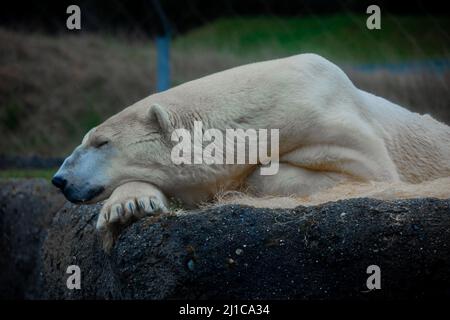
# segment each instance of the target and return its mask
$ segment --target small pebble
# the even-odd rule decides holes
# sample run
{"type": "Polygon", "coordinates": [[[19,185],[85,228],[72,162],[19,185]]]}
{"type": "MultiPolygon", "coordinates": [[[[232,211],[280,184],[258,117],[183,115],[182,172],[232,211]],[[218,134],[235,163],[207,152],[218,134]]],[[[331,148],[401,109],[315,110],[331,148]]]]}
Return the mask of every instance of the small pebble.
{"type": "Polygon", "coordinates": [[[187,266],[190,271],[194,271],[195,265],[194,261],[192,259],[188,261],[187,266]]]}

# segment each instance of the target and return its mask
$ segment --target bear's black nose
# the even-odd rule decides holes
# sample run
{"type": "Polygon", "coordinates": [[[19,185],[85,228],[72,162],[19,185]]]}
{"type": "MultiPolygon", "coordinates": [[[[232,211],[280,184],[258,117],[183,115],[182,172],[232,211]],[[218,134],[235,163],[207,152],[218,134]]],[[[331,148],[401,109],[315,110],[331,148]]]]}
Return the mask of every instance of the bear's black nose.
{"type": "Polygon", "coordinates": [[[68,181],[60,176],[54,176],[52,179],[52,184],[58,188],[62,190],[64,189],[68,181]]]}

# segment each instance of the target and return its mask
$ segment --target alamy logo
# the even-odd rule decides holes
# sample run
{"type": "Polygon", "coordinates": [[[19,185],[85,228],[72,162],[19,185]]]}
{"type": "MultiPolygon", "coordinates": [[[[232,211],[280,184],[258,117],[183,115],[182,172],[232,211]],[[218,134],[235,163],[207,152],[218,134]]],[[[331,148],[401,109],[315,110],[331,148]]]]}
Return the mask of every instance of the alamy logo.
{"type": "Polygon", "coordinates": [[[67,288],[71,290],[76,289],[81,289],[81,270],[79,266],[75,265],[71,265],[67,267],[66,273],[71,275],[67,278],[66,284],[67,288]]]}
{"type": "Polygon", "coordinates": [[[217,129],[211,129],[203,130],[203,125],[201,121],[194,121],[193,136],[189,130],[182,128],[176,129],[172,132],[171,141],[178,142],[173,148],[171,154],[171,158],[174,164],[178,165],[185,164],[205,164],[210,165],[233,164],[262,164],[260,171],[260,175],[273,175],[277,173],[279,168],[279,129],[270,129],[270,133],[267,129],[225,129],[225,137],[222,131],[217,129]],[[267,153],[270,147],[270,154],[267,153]],[[270,140],[267,138],[270,134],[270,140]]]}
{"type": "Polygon", "coordinates": [[[366,282],[366,285],[369,290],[380,289],[381,289],[381,270],[379,266],[377,265],[369,265],[367,269],[367,274],[371,274],[368,278],[366,282]]]}
{"type": "Polygon", "coordinates": [[[71,15],[66,19],[66,27],[70,30],[80,30],[81,28],[81,10],[79,6],[77,5],[71,5],[67,7],[66,12],[66,13],[71,15]]]}
{"type": "Polygon", "coordinates": [[[371,5],[367,8],[366,12],[367,14],[371,14],[367,19],[366,21],[366,25],[369,30],[373,30],[375,29],[380,30],[381,28],[381,11],[379,6],[375,5],[371,5]]]}

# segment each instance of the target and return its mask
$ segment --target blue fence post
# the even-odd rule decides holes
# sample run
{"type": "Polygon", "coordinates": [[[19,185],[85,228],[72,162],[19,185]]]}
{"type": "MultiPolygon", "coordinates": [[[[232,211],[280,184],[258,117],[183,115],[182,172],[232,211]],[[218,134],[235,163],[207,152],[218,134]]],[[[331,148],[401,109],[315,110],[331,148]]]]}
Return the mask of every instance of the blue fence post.
{"type": "Polygon", "coordinates": [[[157,84],[156,88],[158,92],[164,91],[170,88],[170,36],[166,34],[167,35],[161,36],[156,36],[157,60],[157,84]]]}

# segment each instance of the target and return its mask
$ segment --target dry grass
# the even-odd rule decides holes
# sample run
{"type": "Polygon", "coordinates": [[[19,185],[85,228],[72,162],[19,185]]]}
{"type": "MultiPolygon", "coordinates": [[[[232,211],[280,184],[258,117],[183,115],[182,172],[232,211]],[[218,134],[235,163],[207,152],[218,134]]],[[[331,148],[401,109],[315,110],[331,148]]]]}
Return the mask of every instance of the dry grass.
{"type": "MultiPolygon", "coordinates": [[[[155,91],[155,53],[150,41],[147,43],[141,39],[110,38],[92,35],[53,37],[36,34],[23,34],[0,29],[0,133],[2,137],[0,141],[0,149],[2,154],[34,154],[59,156],[68,152],[81,141],[82,136],[90,128],[129,105],[139,100],[155,91]]],[[[173,63],[174,83],[181,83],[220,69],[224,69],[238,63],[219,55],[204,53],[200,55],[185,55],[174,51],[173,63]]]]}
{"type": "Polygon", "coordinates": [[[385,71],[367,72],[360,72],[352,70],[346,70],[352,81],[360,88],[383,97],[391,101],[411,110],[422,114],[427,113],[431,115],[438,120],[450,125],[450,70],[448,69],[444,72],[439,73],[423,72],[398,73],[385,71]]]}
{"type": "Polygon", "coordinates": [[[70,150],[86,130],[108,116],[113,114],[139,98],[150,93],[153,81],[152,76],[146,69],[151,69],[152,51],[134,43],[117,46],[112,41],[93,36],[78,37],[74,36],[53,38],[37,34],[21,34],[0,30],[0,79],[1,130],[2,137],[0,147],[4,153],[38,153],[47,155],[64,153],[70,150]],[[133,46],[135,50],[123,50],[128,45],[133,46]]]}
{"type": "Polygon", "coordinates": [[[364,183],[342,184],[326,190],[319,192],[307,197],[298,197],[294,196],[290,197],[253,197],[247,194],[235,192],[217,196],[217,201],[207,206],[212,206],[228,204],[238,204],[251,206],[261,208],[293,208],[300,205],[307,206],[311,206],[333,201],[363,197],[372,198],[383,200],[408,199],[428,197],[442,199],[446,199],[450,198],[450,191],[448,187],[450,184],[450,177],[446,177],[417,184],[411,184],[400,182],[393,183],[379,182],[364,183]]]}
{"type": "MultiPolygon", "coordinates": [[[[96,35],[84,35],[53,37],[37,34],[24,34],[0,29],[0,136],[0,154],[34,154],[53,156],[63,156],[74,148],[87,130],[125,107],[155,91],[155,53],[151,40],[137,37],[116,37],[96,35]]],[[[360,87],[417,111],[429,113],[441,120],[450,123],[450,73],[438,74],[397,74],[385,72],[367,73],[349,70],[350,77],[360,87]]],[[[172,56],[172,76],[174,85],[234,66],[250,62],[250,57],[240,57],[212,49],[190,50],[184,49],[173,49],[172,56]]],[[[274,54],[266,58],[277,58],[274,54]]]]}

